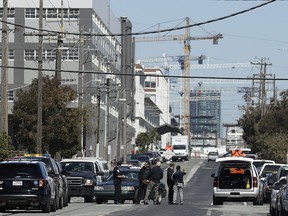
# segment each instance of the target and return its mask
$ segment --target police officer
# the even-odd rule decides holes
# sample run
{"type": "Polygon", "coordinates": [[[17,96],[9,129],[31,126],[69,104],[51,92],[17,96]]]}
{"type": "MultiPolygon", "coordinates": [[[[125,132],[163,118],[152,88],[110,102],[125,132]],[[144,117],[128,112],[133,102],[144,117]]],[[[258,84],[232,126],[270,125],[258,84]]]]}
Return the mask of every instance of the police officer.
{"type": "Polygon", "coordinates": [[[126,176],[122,174],[121,169],[120,171],[121,162],[117,162],[116,165],[113,170],[113,174],[114,192],[115,197],[114,202],[116,204],[122,204],[121,195],[121,185],[122,179],[126,178],[126,176]]]}

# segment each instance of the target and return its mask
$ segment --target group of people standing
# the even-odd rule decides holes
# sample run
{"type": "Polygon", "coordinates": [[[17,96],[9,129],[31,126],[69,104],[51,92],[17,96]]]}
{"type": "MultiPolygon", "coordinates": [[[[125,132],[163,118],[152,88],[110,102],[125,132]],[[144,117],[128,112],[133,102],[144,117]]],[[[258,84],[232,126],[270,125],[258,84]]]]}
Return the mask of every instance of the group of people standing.
{"type": "MultiPolygon", "coordinates": [[[[153,200],[154,204],[160,204],[158,201],[158,192],[161,179],[163,179],[163,171],[161,167],[161,162],[152,163],[152,166],[148,160],[140,170],[138,177],[139,182],[138,197],[137,203],[139,204],[141,200],[144,200],[144,204],[147,205],[149,204],[149,199],[153,200]]],[[[177,165],[175,170],[175,165],[172,161],[167,171],[168,198],[168,204],[172,204],[177,205],[177,196],[179,191],[180,205],[183,205],[183,192],[184,184],[183,177],[187,173],[181,169],[180,165],[177,165]]],[[[121,173],[120,167],[121,163],[117,163],[113,170],[114,185],[115,191],[115,199],[114,204],[121,204],[121,181],[127,177],[121,173]]]]}
{"type": "Polygon", "coordinates": [[[171,162],[169,167],[167,170],[167,176],[168,194],[168,204],[173,205],[177,205],[177,196],[179,191],[180,203],[180,205],[183,205],[183,191],[184,185],[183,176],[187,174],[186,173],[183,169],[182,171],[180,165],[177,165],[175,171],[175,164],[172,162],[171,162]]]}
{"type": "Polygon", "coordinates": [[[160,204],[158,201],[158,191],[161,179],[163,178],[163,171],[161,167],[161,162],[157,161],[155,165],[153,163],[151,167],[150,162],[147,161],[143,167],[141,168],[138,176],[139,182],[138,199],[138,203],[140,203],[140,201],[144,199],[144,204],[149,204],[148,202],[149,198],[153,199],[154,204],[160,204]]]}

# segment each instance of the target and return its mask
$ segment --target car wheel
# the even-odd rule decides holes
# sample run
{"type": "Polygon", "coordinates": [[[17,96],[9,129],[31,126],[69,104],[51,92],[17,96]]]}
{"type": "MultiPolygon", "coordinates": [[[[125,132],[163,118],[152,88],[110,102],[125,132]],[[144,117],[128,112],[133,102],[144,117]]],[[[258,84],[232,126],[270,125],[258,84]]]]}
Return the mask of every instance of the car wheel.
{"type": "Polygon", "coordinates": [[[68,203],[72,202],[71,201],[71,197],[69,195],[68,197],[68,203]]]}
{"type": "Polygon", "coordinates": [[[159,190],[158,193],[157,200],[157,204],[161,204],[162,202],[163,191],[161,190],[159,190]]]}
{"type": "Polygon", "coordinates": [[[0,207],[0,212],[5,212],[7,210],[3,207],[0,207]]]}
{"type": "Polygon", "coordinates": [[[263,196],[258,195],[257,198],[254,199],[253,204],[254,205],[263,205],[263,196]]]}
{"type": "Polygon", "coordinates": [[[64,204],[64,200],[63,195],[59,200],[59,209],[63,209],[64,204]]]}
{"type": "Polygon", "coordinates": [[[64,207],[67,207],[68,205],[68,196],[66,194],[64,197],[64,207]]]}
{"type": "Polygon", "coordinates": [[[98,200],[96,197],[96,203],[98,204],[102,204],[103,202],[103,200],[98,198],[98,200]]]}
{"type": "Polygon", "coordinates": [[[93,200],[93,196],[87,196],[85,197],[84,198],[84,202],[87,203],[91,203],[93,200]]]}
{"type": "Polygon", "coordinates": [[[122,204],[126,203],[125,202],[125,199],[122,199],[122,204]]]}
{"type": "Polygon", "coordinates": [[[50,196],[49,199],[48,198],[47,203],[42,206],[42,212],[45,213],[50,213],[51,209],[50,200],[50,196]]]}
{"type": "Polygon", "coordinates": [[[57,208],[57,205],[58,199],[55,199],[52,205],[51,206],[51,212],[56,212],[57,208]]]}
{"type": "Polygon", "coordinates": [[[213,205],[223,205],[223,201],[221,199],[214,197],[213,198],[213,205]]]}

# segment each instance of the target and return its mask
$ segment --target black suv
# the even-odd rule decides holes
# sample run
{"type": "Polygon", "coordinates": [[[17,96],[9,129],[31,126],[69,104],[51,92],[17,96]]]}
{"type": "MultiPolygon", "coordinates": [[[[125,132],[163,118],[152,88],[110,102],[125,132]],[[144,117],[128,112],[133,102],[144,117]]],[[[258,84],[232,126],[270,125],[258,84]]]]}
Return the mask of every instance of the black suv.
{"type": "Polygon", "coordinates": [[[31,161],[5,161],[0,163],[0,208],[1,212],[10,209],[18,208],[25,209],[30,208],[37,209],[41,209],[43,213],[48,213],[51,211],[56,211],[55,198],[56,185],[53,181],[49,176],[44,163],[40,162],[31,161]]]}
{"type": "Polygon", "coordinates": [[[25,156],[21,157],[21,160],[38,161],[44,162],[48,171],[48,175],[52,178],[56,185],[56,209],[63,208],[64,198],[64,193],[62,181],[60,173],[55,160],[52,158],[48,156],[25,156]]]}

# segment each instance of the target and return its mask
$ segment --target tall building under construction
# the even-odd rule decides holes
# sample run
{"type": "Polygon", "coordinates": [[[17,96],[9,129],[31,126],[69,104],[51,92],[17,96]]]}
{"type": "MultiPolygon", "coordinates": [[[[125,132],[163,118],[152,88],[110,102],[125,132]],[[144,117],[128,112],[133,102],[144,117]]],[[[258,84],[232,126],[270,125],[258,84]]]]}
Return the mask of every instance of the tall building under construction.
{"type": "Polygon", "coordinates": [[[200,82],[198,86],[191,90],[190,95],[190,116],[191,130],[192,138],[196,140],[198,139],[205,140],[203,139],[209,140],[207,139],[215,140],[220,137],[221,131],[221,92],[219,89],[211,88],[204,88],[200,82]]]}

